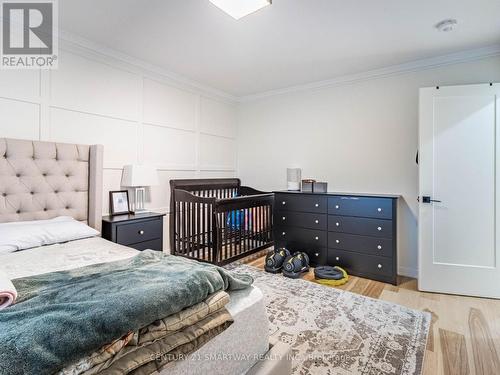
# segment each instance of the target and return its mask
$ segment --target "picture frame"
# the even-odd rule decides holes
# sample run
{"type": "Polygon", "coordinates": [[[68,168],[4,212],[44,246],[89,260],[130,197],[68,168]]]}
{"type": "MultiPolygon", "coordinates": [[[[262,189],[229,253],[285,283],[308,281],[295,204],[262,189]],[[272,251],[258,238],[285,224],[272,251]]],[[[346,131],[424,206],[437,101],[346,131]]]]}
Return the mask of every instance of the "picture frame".
{"type": "Polygon", "coordinates": [[[118,191],[109,191],[110,213],[111,216],[121,215],[130,213],[130,207],[128,191],[126,190],[122,190],[118,191]]]}

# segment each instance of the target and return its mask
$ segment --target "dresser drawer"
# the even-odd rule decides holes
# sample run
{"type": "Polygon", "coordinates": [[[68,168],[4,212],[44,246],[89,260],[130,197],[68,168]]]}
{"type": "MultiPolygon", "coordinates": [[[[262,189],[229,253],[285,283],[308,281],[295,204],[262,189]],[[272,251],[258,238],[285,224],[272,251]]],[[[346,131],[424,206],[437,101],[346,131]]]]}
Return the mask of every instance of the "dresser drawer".
{"type": "Polygon", "coordinates": [[[327,197],[318,195],[312,195],[296,194],[298,195],[290,194],[275,194],[275,206],[276,210],[283,211],[294,211],[316,213],[327,213],[327,197]]]}
{"type": "Polygon", "coordinates": [[[365,197],[343,196],[328,197],[328,214],[374,218],[387,219],[392,219],[393,215],[392,208],[393,200],[389,198],[377,198],[365,197]]]}
{"type": "Polygon", "coordinates": [[[140,251],[147,250],[147,249],[159,251],[163,251],[162,246],[162,240],[160,239],[154,239],[156,240],[152,240],[138,243],[130,245],[128,246],[140,251]]]}
{"type": "Polygon", "coordinates": [[[276,226],[274,230],[274,236],[275,246],[282,247],[290,246],[295,249],[304,249],[309,247],[312,249],[318,249],[323,247],[327,247],[327,231],[322,231],[295,227],[283,226],[276,226]]]}
{"type": "Polygon", "coordinates": [[[327,230],[327,214],[321,214],[309,213],[286,211],[278,211],[275,215],[275,219],[274,221],[275,225],[280,225],[301,227],[310,229],[327,230]]]}
{"type": "Polygon", "coordinates": [[[295,251],[302,251],[308,254],[311,266],[317,266],[326,265],[327,263],[327,249],[325,248],[315,249],[311,249],[305,248],[307,249],[297,249],[299,250],[292,249],[288,249],[293,252],[292,253],[295,251]]]}
{"type": "Polygon", "coordinates": [[[330,231],[344,233],[378,237],[385,238],[393,238],[393,221],[389,220],[363,218],[355,217],[340,216],[328,215],[328,230],[330,231]]]}
{"type": "Polygon", "coordinates": [[[152,220],[120,225],[116,227],[117,235],[117,243],[124,245],[128,245],[152,240],[157,239],[162,237],[162,220],[158,219],[159,220],[152,220]]]}
{"type": "Polygon", "coordinates": [[[328,244],[329,248],[351,251],[373,255],[380,256],[393,257],[393,241],[390,239],[365,236],[355,235],[336,232],[328,232],[328,244]]]}
{"type": "Polygon", "coordinates": [[[328,249],[328,264],[337,265],[347,270],[347,272],[363,276],[377,276],[389,278],[395,277],[393,269],[393,258],[374,256],[332,249],[328,249]]]}

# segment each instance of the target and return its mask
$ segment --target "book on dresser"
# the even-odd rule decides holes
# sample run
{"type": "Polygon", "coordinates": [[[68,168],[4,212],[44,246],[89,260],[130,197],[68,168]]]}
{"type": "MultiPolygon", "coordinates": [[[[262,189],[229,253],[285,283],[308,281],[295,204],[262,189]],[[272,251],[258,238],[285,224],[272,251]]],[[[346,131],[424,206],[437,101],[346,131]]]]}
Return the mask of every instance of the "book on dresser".
{"type": "Polygon", "coordinates": [[[330,265],[344,267],[349,274],[389,283],[397,284],[397,208],[399,195],[383,195],[336,193],[311,193],[279,191],[275,193],[274,220],[274,237],[275,247],[287,247],[291,252],[304,250],[309,256],[311,265],[330,265]]]}

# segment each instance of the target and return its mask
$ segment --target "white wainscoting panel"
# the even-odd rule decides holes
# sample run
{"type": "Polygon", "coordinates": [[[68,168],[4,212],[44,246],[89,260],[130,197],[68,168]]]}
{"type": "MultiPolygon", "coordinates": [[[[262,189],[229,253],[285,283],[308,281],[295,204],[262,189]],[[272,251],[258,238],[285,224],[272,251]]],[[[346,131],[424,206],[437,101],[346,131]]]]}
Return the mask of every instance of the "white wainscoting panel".
{"type": "Polygon", "coordinates": [[[233,139],[223,138],[216,136],[201,134],[200,137],[200,163],[201,169],[235,169],[236,165],[236,144],[233,139]]]}
{"type": "Polygon", "coordinates": [[[103,214],[107,215],[109,212],[109,191],[126,190],[121,187],[122,169],[105,169],[103,175],[103,214]]]}
{"type": "Polygon", "coordinates": [[[206,170],[202,170],[200,173],[200,178],[232,178],[236,177],[237,174],[235,170],[222,170],[216,171],[206,170]]]}
{"type": "Polygon", "coordinates": [[[196,135],[194,132],[149,125],[144,125],[144,162],[159,168],[176,169],[196,169],[196,135]]]}
{"type": "Polygon", "coordinates": [[[0,137],[27,139],[38,139],[39,135],[39,112],[40,106],[37,104],[28,103],[15,100],[0,99],[0,137]]]}
{"type": "Polygon", "coordinates": [[[122,167],[123,165],[137,162],[137,124],[132,122],[105,117],[66,110],[52,108],[50,112],[51,116],[50,135],[51,140],[69,143],[100,144],[104,145],[104,161],[105,167],[122,167]]]}
{"type": "MultiPolygon", "coordinates": [[[[168,213],[170,196],[169,180],[175,178],[199,178],[234,177],[236,173],[236,126],[235,105],[177,82],[170,84],[169,78],[158,73],[105,56],[98,51],[86,50],[62,46],[60,55],[59,68],[51,72],[30,70],[14,71],[0,71],[0,137],[4,137],[86,144],[104,144],[103,214],[109,214],[109,190],[123,190],[121,183],[122,169],[125,164],[140,163],[157,167],[160,185],[148,188],[146,206],[153,211],[168,213]]],[[[164,250],[168,248],[168,214],[164,221],[165,227],[164,250]]]]}
{"type": "Polygon", "coordinates": [[[33,101],[38,101],[40,98],[40,71],[36,70],[0,70],[0,97],[5,97],[33,101]]]}
{"type": "Polygon", "coordinates": [[[210,98],[202,97],[201,100],[201,107],[200,111],[201,115],[200,126],[200,130],[204,133],[233,138],[236,136],[236,130],[234,125],[236,122],[236,111],[235,107],[210,98]]]}
{"type": "Polygon", "coordinates": [[[149,79],[144,79],[144,86],[143,109],[143,122],[147,123],[171,127],[191,130],[195,130],[198,104],[198,96],[190,92],[175,88],[149,79]]]}
{"type": "Polygon", "coordinates": [[[195,171],[159,171],[158,174],[160,184],[158,186],[154,186],[150,188],[150,196],[146,205],[146,207],[151,207],[164,209],[167,213],[170,208],[170,192],[171,192],[169,183],[171,179],[185,179],[196,178],[196,174],[195,171]]]}
{"type": "Polygon", "coordinates": [[[51,71],[51,104],[55,106],[124,119],[138,120],[139,104],[139,94],[141,83],[141,76],[136,74],[71,53],[62,52],[57,70],[51,71]]]}

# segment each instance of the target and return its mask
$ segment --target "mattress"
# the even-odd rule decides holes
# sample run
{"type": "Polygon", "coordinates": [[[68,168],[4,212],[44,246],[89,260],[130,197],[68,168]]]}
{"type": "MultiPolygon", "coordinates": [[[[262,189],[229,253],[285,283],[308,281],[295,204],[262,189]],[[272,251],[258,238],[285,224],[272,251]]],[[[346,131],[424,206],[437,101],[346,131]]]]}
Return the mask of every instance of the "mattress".
{"type": "MultiPolygon", "coordinates": [[[[170,363],[160,374],[207,374],[211,373],[226,374],[243,374],[262,358],[269,349],[269,326],[262,292],[256,286],[245,290],[229,292],[231,300],[226,307],[233,317],[234,323],[226,330],[183,360],[170,363]]],[[[102,263],[120,260],[132,257],[137,254],[137,250],[107,241],[99,237],[94,237],[77,241],[25,250],[0,256],[0,267],[8,277],[12,279],[40,274],[65,270],[102,263]]]]}

